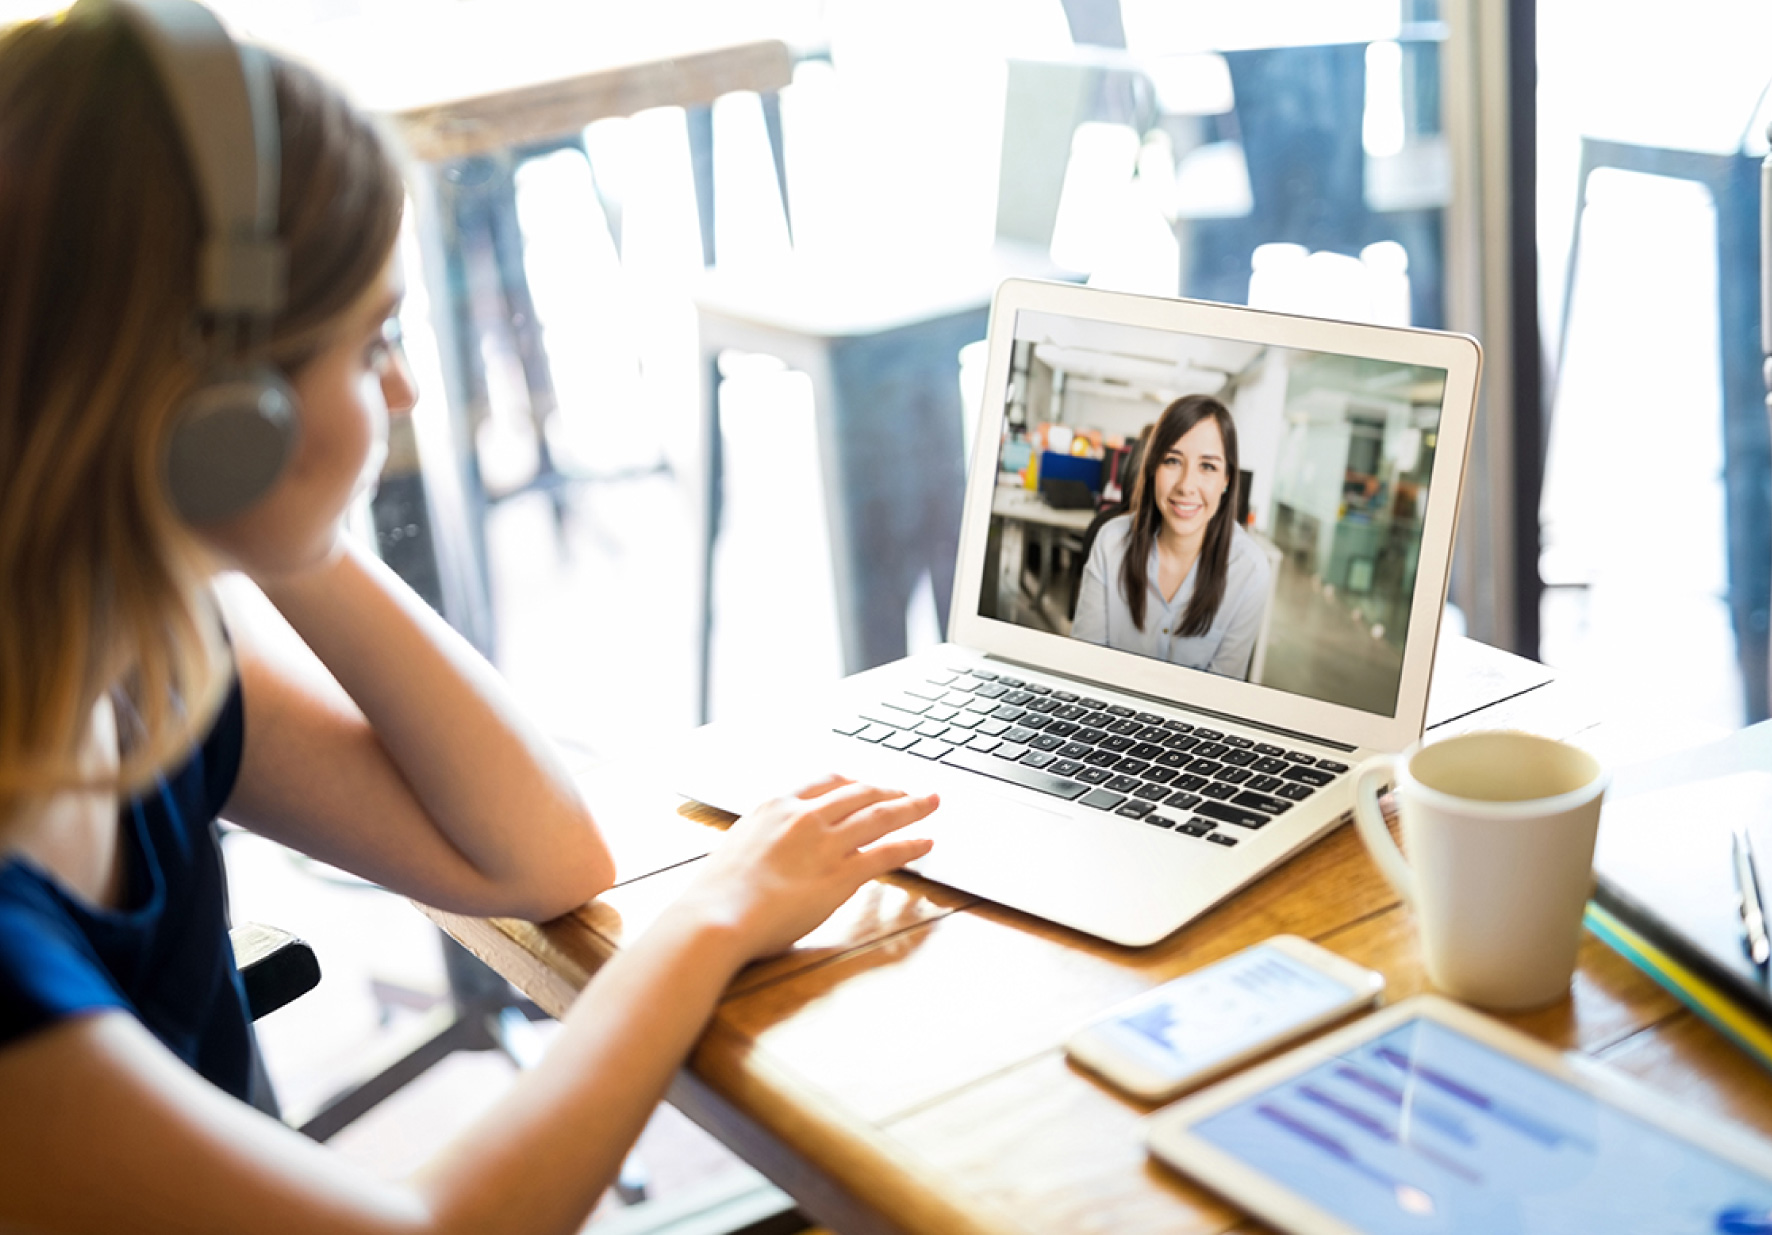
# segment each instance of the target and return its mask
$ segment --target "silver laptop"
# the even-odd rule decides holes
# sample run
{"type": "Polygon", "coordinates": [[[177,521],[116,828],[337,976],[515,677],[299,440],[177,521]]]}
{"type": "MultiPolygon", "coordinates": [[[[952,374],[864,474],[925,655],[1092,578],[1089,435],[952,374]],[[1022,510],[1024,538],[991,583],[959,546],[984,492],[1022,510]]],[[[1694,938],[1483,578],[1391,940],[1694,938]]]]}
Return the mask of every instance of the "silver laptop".
{"type": "Polygon", "coordinates": [[[1481,364],[1478,344],[1465,336],[1313,319],[1229,306],[1012,279],[993,301],[983,395],[976,414],[947,643],[844,680],[820,700],[786,700],[772,713],[702,727],[675,766],[679,791],[738,813],[829,770],[914,791],[939,790],[944,805],[918,829],[936,839],[916,873],[1090,935],[1133,947],[1157,942],[1326,833],[1351,806],[1350,771],[1372,753],[1401,750],[1422,734],[1481,364]],[[1147,545],[1144,613],[1134,620],[1125,563],[1147,545]],[[1162,454],[1143,469],[1141,434],[1162,454]]]}

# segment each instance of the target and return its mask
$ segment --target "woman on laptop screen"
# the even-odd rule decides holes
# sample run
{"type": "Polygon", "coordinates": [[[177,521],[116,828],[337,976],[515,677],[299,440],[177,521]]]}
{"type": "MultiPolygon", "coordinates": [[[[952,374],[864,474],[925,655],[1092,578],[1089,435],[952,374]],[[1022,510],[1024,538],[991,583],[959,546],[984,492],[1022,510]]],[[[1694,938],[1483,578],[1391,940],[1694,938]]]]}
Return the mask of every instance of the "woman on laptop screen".
{"type": "Polygon", "coordinates": [[[1085,566],[1071,633],[1075,638],[1230,677],[1246,677],[1269,597],[1271,568],[1266,558],[1237,522],[1239,467],[1236,427],[1227,407],[1211,396],[1189,395],[1172,402],[1155,423],[1135,479],[1130,512],[1103,525],[1085,566]]]}

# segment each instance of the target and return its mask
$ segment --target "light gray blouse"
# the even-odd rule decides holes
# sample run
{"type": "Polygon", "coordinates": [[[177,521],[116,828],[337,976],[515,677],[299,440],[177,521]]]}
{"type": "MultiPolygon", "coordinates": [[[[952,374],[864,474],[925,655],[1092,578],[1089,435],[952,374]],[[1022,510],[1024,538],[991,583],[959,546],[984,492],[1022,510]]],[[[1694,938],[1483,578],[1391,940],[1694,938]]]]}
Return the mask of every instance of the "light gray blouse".
{"type": "Polygon", "coordinates": [[[1246,677],[1269,597],[1271,568],[1267,558],[1241,526],[1234,526],[1224,597],[1205,635],[1183,638],[1172,633],[1179,627],[1193,593],[1199,565],[1197,560],[1170,601],[1165,601],[1158,588],[1158,549],[1152,545],[1144,630],[1135,627],[1120,585],[1120,569],[1131,528],[1131,515],[1123,515],[1103,524],[1084,569],[1071,636],[1094,643],[1230,677],[1246,677]]]}

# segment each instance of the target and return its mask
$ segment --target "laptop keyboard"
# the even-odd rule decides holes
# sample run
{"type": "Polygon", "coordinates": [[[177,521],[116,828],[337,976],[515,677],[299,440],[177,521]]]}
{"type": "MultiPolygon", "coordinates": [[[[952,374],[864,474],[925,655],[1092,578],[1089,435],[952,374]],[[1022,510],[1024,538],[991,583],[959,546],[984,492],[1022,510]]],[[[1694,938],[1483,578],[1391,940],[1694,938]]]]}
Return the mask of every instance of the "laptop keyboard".
{"type": "Polygon", "coordinates": [[[1236,846],[1240,835],[1258,829],[1349,769],[1344,763],[1009,676],[977,669],[939,672],[833,726],[838,733],[959,768],[1223,846],[1236,846]]]}

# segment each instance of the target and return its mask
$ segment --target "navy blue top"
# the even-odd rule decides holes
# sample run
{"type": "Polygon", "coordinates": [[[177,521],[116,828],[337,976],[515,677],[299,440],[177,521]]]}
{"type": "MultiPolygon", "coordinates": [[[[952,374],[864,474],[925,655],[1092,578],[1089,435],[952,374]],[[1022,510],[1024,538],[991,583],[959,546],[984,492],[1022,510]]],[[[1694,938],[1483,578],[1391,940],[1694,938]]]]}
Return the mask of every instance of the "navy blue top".
{"type": "Polygon", "coordinates": [[[191,1067],[225,1091],[246,1098],[250,1071],[249,1019],[228,936],[225,886],[214,823],[236,780],[244,733],[243,701],[237,680],[215,723],[190,760],[120,811],[126,890],[119,910],[96,909],[70,896],[36,867],[15,857],[0,863],[0,1047],[66,1018],[111,1009],[130,1012],[191,1067]]]}

